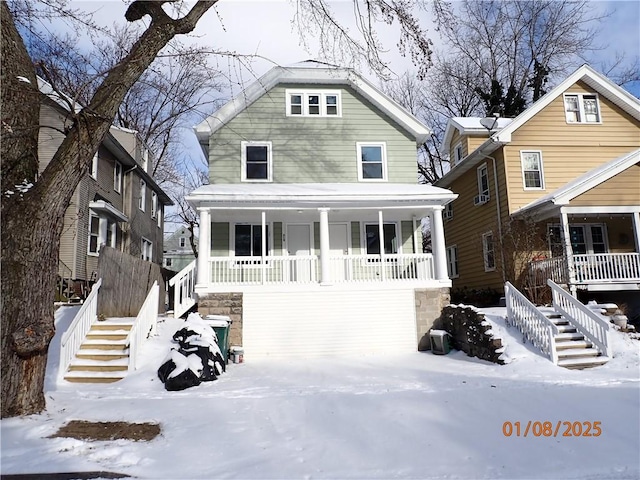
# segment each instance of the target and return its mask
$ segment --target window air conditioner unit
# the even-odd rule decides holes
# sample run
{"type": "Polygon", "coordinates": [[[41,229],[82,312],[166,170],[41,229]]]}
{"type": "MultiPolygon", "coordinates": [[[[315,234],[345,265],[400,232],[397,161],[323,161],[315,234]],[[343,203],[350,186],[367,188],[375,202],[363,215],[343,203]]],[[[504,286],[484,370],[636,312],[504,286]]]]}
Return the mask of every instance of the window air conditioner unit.
{"type": "Polygon", "coordinates": [[[474,197],[474,204],[475,206],[482,205],[488,202],[490,198],[489,195],[478,195],[474,197]]]}
{"type": "Polygon", "coordinates": [[[430,336],[430,342],[431,350],[433,354],[441,355],[448,354],[450,350],[449,341],[449,335],[447,331],[441,330],[432,330],[429,332],[430,336]]]}

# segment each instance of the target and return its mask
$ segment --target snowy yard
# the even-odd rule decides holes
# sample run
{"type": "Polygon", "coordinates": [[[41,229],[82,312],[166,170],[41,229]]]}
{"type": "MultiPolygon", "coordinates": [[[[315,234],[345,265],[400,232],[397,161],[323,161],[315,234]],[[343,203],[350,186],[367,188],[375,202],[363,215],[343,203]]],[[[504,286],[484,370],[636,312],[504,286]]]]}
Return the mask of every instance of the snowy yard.
{"type": "MultiPolygon", "coordinates": [[[[319,478],[401,478],[474,479],[497,478],[640,479],[640,342],[614,332],[614,359],[602,367],[578,372],[559,368],[521,343],[516,329],[506,329],[500,318],[505,309],[485,309],[495,323],[494,331],[503,338],[510,363],[500,366],[470,358],[458,351],[442,357],[427,352],[393,356],[370,356],[248,362],[230,367],[219,379],[181,392],[166,392],[155,372],[170,348],[170,336],[178,329],[178,321],[171,318],[159,324],[158,335],[145,345],[140,369],[119,383],[104,385],[55,384],[57,358],[52,357],[47,379],[47,411],[41,415],[1,421],[2,474],[109,470],[141,478],[231,478],[256,479],[319,478]],[[151,442],[114,441],[94,442],[48,437],[69,420],[158,422],[163,433],[151,442]],[[564,423],[557,434],[534,436],[533,422],[565,422],[600,422],[601,435],[588,437],[563,436],[564,423]],[[510,422],[514,430],[509,438],[503,433],[504,422],[510,422]],[[526,438],[523,431],[530,420],[532,427],[526,438]],[[515,422],[521,422],[520,437],[516,431],[515,422]]],[[[64,325],[64,311],[58,323],[64,325]]]]}

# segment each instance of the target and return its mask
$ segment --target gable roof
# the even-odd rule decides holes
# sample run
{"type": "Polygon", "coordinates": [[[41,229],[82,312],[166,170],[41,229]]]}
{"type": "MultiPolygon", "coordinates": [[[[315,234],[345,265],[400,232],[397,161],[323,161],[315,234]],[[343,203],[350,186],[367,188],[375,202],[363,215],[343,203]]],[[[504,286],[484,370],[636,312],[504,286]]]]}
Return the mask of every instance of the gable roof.
{"type": "Polygon", "coordinates": [[[435,183],[439,186],[446,186],[479,163],[485,157],[504,145],[510,143],[513,132],[537,114],[578,81],[582,81],[600,95],[606,98],[637,120],[640,120],[640,99],[635,97],[586,64],[579,68],[558,85],[533,104],[526,110],[516,117],[505,127],[493,134],[483,143],[449,171],[446,175],[435,183]]]}
{"type": "MultiPolygon", "coordinates": [[[[453,117],[448,120],[442,143],[443,150],[448,150],[453,135],[456,130],[462,135],[483,135],[487,136],[489,133],[486,127],[481,124],[482,117],[453,117]]],[[[496,125],[492,131],[496,132],[503,129],[511,123],[513,119],[504,117],[497,117],[497,121],[496,125]]]]}
{"type": "Polygon", "coordinates": [[[568,205],[570,201],[597,186],[602,184],[616,175],[626,170],[640,161],[640,148],[610,161],[580,176],[551,193],[539,198],[523,207],[516,212],[517,215],[531,212],[535,210],[542,212],[557,207],[568,205]]]}
{"type": "Polygon", "coordinates": [[[377,88],[370,82],[359,75],[352,69],[340,67],[315,61],[308,60],[287,67],[279,66],[273,68],[222,107],[215,113],[193,128],[206,156],[208,156],[207,148],[210,135],[219,129],[243,111],[272,88],[281,83],[296,84],[310,84],[336,86],[341,85],[349,86],[381,110],[415,138],[417,144],[425,143],[432,131],[413,115],[377,88]]]}

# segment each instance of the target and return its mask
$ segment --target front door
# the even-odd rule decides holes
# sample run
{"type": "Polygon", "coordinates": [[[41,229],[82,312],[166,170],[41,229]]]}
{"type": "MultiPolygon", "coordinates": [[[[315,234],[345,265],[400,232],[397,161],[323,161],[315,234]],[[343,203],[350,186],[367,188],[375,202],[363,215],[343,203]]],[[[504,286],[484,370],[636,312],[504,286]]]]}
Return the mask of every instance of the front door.
{"type": "Polygon", "coordinates": [[[349,273],[349,260],[345,258],[339,258],[348,254],[348,224],[329,224],[329,234],[331,274],[331,280],[335,282],[343,282],[348,280],[349,273]]]}
{"type": "MultiPolygon", "coordinates": [[[[293,224],[287,226],[287,236],[286,236],[288,256],[297,256],[310,257],[311,253],[311,229],[309,224],[293,224]]],[[[312,261],[309,257],[304,259],[293,259],[290,265],[289,271],[290,277],[290,281],[294,282],[305,283],[312,281],[312,261]]]]}

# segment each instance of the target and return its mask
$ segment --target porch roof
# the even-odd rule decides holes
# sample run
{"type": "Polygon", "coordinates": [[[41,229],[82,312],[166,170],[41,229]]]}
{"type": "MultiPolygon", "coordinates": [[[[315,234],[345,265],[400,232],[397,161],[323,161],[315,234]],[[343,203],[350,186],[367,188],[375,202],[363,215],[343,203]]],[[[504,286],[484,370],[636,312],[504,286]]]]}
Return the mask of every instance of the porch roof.
{"type": "Polygon", "coordinates": [[[244,184],[227,184],[205,185],[193,191],[186,199],[195,207],[260,208],[299,209],[312,209],[324,207],[356,208],[413,207],[425,207],[445,205],[454,200],[458,196],[449,190],[429,185],[383,183],[370,184],[358,183],[336,183],[266,184],[246,183],[244,184]]]}
{"type": "MultiPolygon", "coordinates": [[[[573,199],[593,188],[605,182],[614,176],[620,173],[634,165],[640,161],[640,148],[610,161],[578,177],[570,182],[550,193],[524,206],[514,214],[516,215],[529,214],[543,214],[549,212],[554,212],[563,206],[569,205],[573,199]]],[[[611,199],[612,206],[615,205],[615,199],[611,199]]]]}

